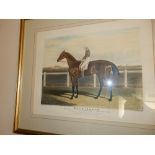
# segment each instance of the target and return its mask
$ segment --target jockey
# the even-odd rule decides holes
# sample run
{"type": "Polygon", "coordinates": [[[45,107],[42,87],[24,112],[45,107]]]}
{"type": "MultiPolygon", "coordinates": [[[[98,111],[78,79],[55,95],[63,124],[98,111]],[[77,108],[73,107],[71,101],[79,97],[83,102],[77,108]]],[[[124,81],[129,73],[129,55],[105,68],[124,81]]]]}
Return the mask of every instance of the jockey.
{"type": "Polygon", "coordinates": [[[90,52],[89,48],[86,47],[85,52],[85,56],[83,57],[79,66],[80,71],[82,72],[82,76],[84,77],[84,70],[87,70],[89,62],[90,62],[90,52]]]}

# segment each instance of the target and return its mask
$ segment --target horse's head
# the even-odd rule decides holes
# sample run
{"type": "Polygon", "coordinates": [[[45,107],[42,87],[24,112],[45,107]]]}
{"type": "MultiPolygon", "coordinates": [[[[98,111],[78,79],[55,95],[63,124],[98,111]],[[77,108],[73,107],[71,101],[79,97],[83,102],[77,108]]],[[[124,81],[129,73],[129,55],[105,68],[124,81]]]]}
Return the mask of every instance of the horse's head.
{"type": "Polygon", "coordinates": [[[57,62],[61,61],[62,59],[66,58],[66,51],[65,50],[63,51],[62,52],[59,56],[57,60],[57,62]]]}

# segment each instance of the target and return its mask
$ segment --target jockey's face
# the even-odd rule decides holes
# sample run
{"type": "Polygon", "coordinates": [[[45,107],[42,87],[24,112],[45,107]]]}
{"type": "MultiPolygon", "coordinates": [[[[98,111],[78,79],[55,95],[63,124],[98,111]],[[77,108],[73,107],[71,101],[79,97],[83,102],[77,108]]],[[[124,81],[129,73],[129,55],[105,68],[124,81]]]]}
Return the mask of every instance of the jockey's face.
{"type": "Polygon", "coordinates": [[[86,57],[90,57],[90,52],[89,48],[86,48],[85,51],[85,55],[86,57]]]}

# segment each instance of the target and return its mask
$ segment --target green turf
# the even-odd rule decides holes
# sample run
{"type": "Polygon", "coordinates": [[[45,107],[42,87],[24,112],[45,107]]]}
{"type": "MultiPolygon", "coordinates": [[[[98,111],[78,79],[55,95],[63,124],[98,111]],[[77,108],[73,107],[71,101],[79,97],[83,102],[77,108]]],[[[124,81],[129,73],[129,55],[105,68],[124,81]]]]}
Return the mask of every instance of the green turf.
{"type": "Polygon", "coordinates": [[[123,97],[124,100],[126,100],[125,105],[125,109],[134,110],[138,110],[136,111],[143,110],[143,102],[141,98],[142,98],[142,89],[140,88],[114,88],[113,91],[113,98],[112,102],[109,102],[107,98],[109,97],[108,94],[107,90],[105,87],[103,90],[100,98],[98,99],[94,99],[98,92],[98,88],[79,88],[79,98],[71,100],[70,101],[71,93],[71,88],[58,87],[54,88],[50,87],[46,87],[43,89],[42,100],[42,104],[52,105],[67,106],[87,106],[91,107],[110,108],[118,108],[119,104],[119,100],[120,96],[123,97]]]}

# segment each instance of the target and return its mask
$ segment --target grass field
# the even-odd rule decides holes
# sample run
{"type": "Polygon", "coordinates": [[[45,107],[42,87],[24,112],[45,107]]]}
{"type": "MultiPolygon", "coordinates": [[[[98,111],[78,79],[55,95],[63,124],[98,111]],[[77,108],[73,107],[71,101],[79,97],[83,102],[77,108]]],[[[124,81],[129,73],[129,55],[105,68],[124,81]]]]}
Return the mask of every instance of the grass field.
{"type": "Polygon", "coordinates": [[[120,99],[125,101],[125,109],[132,110],[140,111],[143,110],[142,91],[142,89],[140,88],[114,88],[113,91],[113,99],[110,103],[108,100],[108,94],[106,88],[103,89],[101,97],[97,99],[94,98],[98,92],[98,88],[79,88],[79,97],[72,100],[70,99],[71,95],[71,88],[58,87],[54,88],[50,87],[44,87],[43,89],[42,100],[42,104],[50,105],[69,106],[85,106],[97,108],[115,108],[117,109],[119,105],[120,99]]]}

